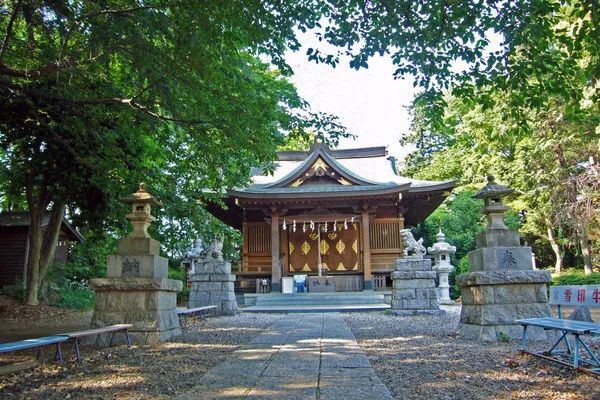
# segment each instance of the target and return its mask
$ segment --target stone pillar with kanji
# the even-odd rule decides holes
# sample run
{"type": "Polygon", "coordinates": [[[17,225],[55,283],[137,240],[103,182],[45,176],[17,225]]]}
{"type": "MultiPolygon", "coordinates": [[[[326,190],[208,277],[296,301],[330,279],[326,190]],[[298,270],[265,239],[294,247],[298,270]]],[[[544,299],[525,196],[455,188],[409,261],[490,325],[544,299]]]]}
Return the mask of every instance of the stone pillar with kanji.
{"type": "MultiPolygon", "coordinates": [[[[145,185],[141,184],[138,191],[122,199],[126,203],[131,205],[131,212],[125,216],[133,225],[133,231],[126,237],[119,240],[117,254],[108,256],[107,278],[92,279],[91,284],[96,293],[94,313],[92,319],[92,328],[123,323],[133,324],[130,334],[135,344],[155,343],[166,340],[181,333],[178,317],[176,313],[176,293],[182,290],[183,283],[178,280],[168,279],[168,260],[160,255],[160,243],[149,236],[147,229],[155,219],[151,213],[152,206],[159,206],[160,202],[146,190],[145,185]]],[[[100,337],[99,342],[109,339],[100,337]]]]}
{"type": "MultiPolygon", "coordinates": [[[[544,317],[550,315],[546,286],[551,280],[550,271],[533,270],[531,247],[520,246],[520,238],[518,232],[507,228],[503,220],[504,214],[508,209],[501,200],[511,194],[514,190],[496,183],[493,177],[489,175],[488,184],[473,196],[484,200],[483,214],[487,217],[487,229],[476,237],[476,249],[468,254],[469,258],[470,272],[458,276],[456,280],[461,289],[462,306],[459,331],[463,337],[484,341],[495,341],[510,338],[518,339],[522,333],[522,328],[514,320],[525,318],[544,317]]],[[[530,337],[543,339],[547,336],[542,329],[532,329],[530,337]]]]}

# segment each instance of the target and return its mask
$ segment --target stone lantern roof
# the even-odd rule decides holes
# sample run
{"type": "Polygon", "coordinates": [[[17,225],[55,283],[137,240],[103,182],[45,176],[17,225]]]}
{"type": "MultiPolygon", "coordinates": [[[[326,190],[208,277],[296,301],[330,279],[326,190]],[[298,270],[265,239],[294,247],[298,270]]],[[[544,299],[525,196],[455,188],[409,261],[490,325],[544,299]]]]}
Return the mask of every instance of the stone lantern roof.
{"type": "Polygon", "coordinates": [[[131,204],[132,208],[131,213],[127,214],[126,218],[130,220],[133,226],[133,230],[128,237],[150,238],[147,231],[150,224],[157,219],[151,215],[151,206],[160,206],[161,204],[154,196],[147,192],[145,183],[140,183],[138,191],[121,199],[124,203],[131,204]]]}
{"type": "Polygon", "coordinates": [[[138,203],[141,204],[147,204],[155,206],[160,206],[161,204],[159,200],[148,192],[147,192],[145,183],[140,183],[138,190],[134,193],[128,196],[121,198],[122,201],[128,204],[138,203]]]}
{"type": "Polygon", "coordinates": [[[502,198],[505,197],[514,192],[514,189],[498,184],[495,181],[494,176],[488,175],[488,183],[474,195],[471,197],[485,200],[484,201],[484,207],[482,211],[488,221],[488,230],[507,230],[507,228],[503,221],[504,214],[509,208],[502,203],[502,198]]]}
{"type": "Polygon", "coordinates": [[[440,230],[436,236],[437,242],[430,247],[428,249],[429,254],[433,255],[455,253],[456,251],[456,247],[451,245],[445,241],[445,234],[440,230]]]}

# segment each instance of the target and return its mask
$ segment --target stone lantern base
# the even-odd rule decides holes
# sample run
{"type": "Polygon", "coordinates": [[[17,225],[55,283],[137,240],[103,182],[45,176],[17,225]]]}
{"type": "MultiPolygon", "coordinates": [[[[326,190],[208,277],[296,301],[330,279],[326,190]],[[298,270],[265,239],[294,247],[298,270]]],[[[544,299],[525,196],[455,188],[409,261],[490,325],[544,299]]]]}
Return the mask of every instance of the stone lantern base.
{"type": "MultiPolygon", "coordinates": [[[[546,284],[551,281],[551,275],[549,271],[529,270],[509,270],[507,271],[485,271],[473,272],[459,275],[456,280],[461,288],[462,309],[460,320],[460,335],[466,338],[483,341],[497,341],[506,338],[519,339],[522,334],[522,327],[513,321],[524,318],[546,317],[550,315],[547,294],[546,284]]],[[[528,329],[528,336],[533,338],[546,339],[546,333],[541,329],[528,329]]]]}
{"type": "MultiPolygon", "coordinates": [[[[121,277],[117,278],[106,278],[92,279],[91,284],[92,288],[96,291],[95,308],[92,320],[92,328],[124,323],[133,324],[133,328],[129,331],[134,344],[148,344],[166,340],[181,333],[176,308],[176,293],[182,289],[182,282],[177,280],[162,278],[150,278],[121,277]]],[[[110,335],[99,335],[98,341],[100,345],[107,345],[110,339],[110,335]]],[[[112,343],[125,343],[124,335],[116,334],[112,343]]]]}
{"type": "Polygon", "coordinates": [[[393,286],[391,306],[391,312],[396,315],[403,316],[424,314],[431,315],[440,315],[445,313],[439,307],[435,285],[436,272],[432,270],[431,260],[413,256],[409,256],[395,260],[395,270],[392,274],[393,286]]]}

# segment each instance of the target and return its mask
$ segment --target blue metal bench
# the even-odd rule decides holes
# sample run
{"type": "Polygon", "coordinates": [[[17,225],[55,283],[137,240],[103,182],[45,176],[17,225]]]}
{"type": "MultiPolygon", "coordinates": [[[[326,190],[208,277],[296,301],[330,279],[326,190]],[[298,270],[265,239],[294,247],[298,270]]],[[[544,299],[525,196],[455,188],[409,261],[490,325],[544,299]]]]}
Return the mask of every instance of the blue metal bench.
{"type": "Polygon", "coordinates": [[[521,351],[530,354],[564,364],[593,374],[600,375],[600,359],[581,337],[585,335],[600,335],[600,324],[589,322],[562,319],[561,305],[577,306],[600,307],[600,285],[585,285],[583,286],[553,286],[551,289],[550,304],[557,305],[559,318],[546,317],[540,318],[521,319],[515,321],[523,326],[523,333],[521,343],[521,351]],[[561,335],[550,349],[542,353],[530,352],[526,350],[527,328],[531,326],[540,327],[546,330],[553,330],[560,331],[561,335]],[[571,362],[566,362],[557,357],[565,354],[570,355],[571,362]],[[586,357],[581,357],[581,348],[585,351],[586,357]],[[559,349],[560,344],[564,344],[564,349],[559,349]],[[568,336],[572,336],[572,345],[568,336]]]}
{"type": "Polygon", "coordinates": [[[62,363],[62,354],[60,346],[61,343],[70,339],[66,336],[47,336],[38,338],[0,344],[0,353],[4,353],[35,348],[38,348],[37,358],[42,358],[42,347],[50,345],[56,345],[55,355],[55,359],[62,363]]]}
{"type": "Polygon", "coordinates": [[[216,310],[218,306],[214,305],[210,305],[208,306],[204,306],[192,308],[177,308],[176,312],[179,318],[179,323],[180,321],[181,326],[186,327],[187,325],[187,319],[188,315],[196,315],[201,318],[205,318],[207,310],[216,310]]]}
{"type": "Polygon", "coordinates": [[[128,332],[129,329],[133,328],[133,324],[116,324],[87,330],[72,332],[64,333],[60,335],[63,336],[73,341],[76,354],[77,361],[80,362],[81,360],[80,348],[79,343],[79,339],[85,337],[98,335],[103,334],[111,334],[110,342],[109,343],[109,347],[112,346],[113,339],[116,332],[123,332],[127,343],[128,347],[131,347],[131,339],[128,332]]]}

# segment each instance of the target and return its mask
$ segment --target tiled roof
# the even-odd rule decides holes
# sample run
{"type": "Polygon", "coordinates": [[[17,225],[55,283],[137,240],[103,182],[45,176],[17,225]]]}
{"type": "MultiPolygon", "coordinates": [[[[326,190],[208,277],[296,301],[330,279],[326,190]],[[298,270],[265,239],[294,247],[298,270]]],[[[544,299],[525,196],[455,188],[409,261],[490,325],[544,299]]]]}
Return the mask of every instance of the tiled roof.
{"type": "MultiPolygon", "coordinates": [[[[0,213],[0,227],[28,227],[30,223],[30,217],[28,211],[5,211],[0,213]]],[[[84,240],[80,233],[63,217],[63,223],[70,233],[73,238],[81,242],[84,240]]],[[[46,226],[49,222],[50,218],[50,213],[45,213],[42,218],[42,226],[46,226]]]]}

